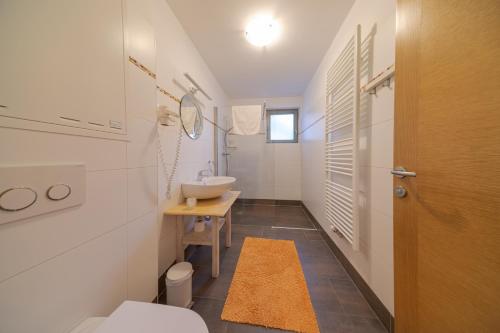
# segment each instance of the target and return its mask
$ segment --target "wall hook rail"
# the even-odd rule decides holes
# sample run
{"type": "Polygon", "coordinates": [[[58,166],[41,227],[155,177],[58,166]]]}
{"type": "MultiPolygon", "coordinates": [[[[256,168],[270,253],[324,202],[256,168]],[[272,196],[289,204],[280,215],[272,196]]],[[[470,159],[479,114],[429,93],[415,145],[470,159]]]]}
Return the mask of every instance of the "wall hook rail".
{"type": "Polygon", "coordinates": [[[395,75],[395,67],[396,66],[392,65],[388,67],[383,71],[370,80],[360,89],[362,93],[376,94],[378,86],[379,87],[390,87],[392,77],[395,75]]]}

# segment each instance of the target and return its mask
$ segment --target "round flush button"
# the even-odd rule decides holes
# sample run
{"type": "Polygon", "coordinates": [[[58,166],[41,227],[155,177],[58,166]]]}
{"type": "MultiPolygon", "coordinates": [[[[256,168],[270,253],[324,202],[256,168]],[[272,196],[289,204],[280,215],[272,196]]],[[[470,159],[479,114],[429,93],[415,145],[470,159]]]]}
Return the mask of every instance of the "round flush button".
{"type": "Polygon", "coordinates": [[[62,200],[68,197],[71,193],[71,188],[69,185],[63,184],[55,184],[57,185],[52,185],[47,191],[47,196],[50,200],[57,201],[62,200]]]}
{"type": "Polygon", "coordinates": [[[37,199],[37,193],[30,188],[10,188],[0,193],[0,210],[8,211],[12,212],[19,211],[25,209],[29,207],[35,203],[37,199]]]}

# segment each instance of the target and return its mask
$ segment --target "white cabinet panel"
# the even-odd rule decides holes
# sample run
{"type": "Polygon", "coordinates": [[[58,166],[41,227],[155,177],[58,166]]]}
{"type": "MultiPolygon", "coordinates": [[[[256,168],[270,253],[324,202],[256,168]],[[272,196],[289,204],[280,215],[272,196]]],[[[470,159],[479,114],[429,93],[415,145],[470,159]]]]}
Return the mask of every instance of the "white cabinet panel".
{"type": "Polygon", "coordinates": [[[64,0],[35,1],[23,0],[3,0],[0,4],[0,39],[2,46],[0,62],[0,106],[0,115],[43,122],[121,134],[125,134],[124,50],[122,0],[79,0],[68,2],[64,0]]]}

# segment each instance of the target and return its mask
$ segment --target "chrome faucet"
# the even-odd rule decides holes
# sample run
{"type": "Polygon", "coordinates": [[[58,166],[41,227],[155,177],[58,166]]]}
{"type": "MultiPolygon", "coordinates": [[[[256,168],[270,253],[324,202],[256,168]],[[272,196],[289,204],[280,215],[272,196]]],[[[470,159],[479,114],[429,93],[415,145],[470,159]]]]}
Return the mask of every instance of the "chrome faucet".
{"type": "Polygon", "coordinates": [[[202,178],[209,177],[211,174],[211,170],[205,169],[206,170],[201,170],[198,172],[197,179],[198,181],[202,181],[204,179],[202,178]]]}
{"type": "Polygon", "coordinates": [[[204,179],[202,178],[208,177],[212,175],[213,175],[213,165],[212,167],[213,162],[212,161],[208,161],[209,168],[208,169],[204,169],[199,171],[197,177],[197,181],[201,181],[204,179]]]}

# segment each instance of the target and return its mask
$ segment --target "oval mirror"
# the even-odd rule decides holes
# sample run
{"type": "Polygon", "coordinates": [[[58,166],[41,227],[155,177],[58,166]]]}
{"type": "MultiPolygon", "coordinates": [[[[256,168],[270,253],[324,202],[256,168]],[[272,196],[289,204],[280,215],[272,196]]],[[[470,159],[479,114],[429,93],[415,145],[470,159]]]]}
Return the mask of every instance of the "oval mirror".
{"type": "Polygon", "coordinates": [[[182,97],[180,104],[180,116],[181,122],[185,132],[190,138],[194,140],[198,139],[201,135],[203,128],[203,120],[202,113],[200,109],[193,96],[189,94],[187,94],[182,97]]]}

